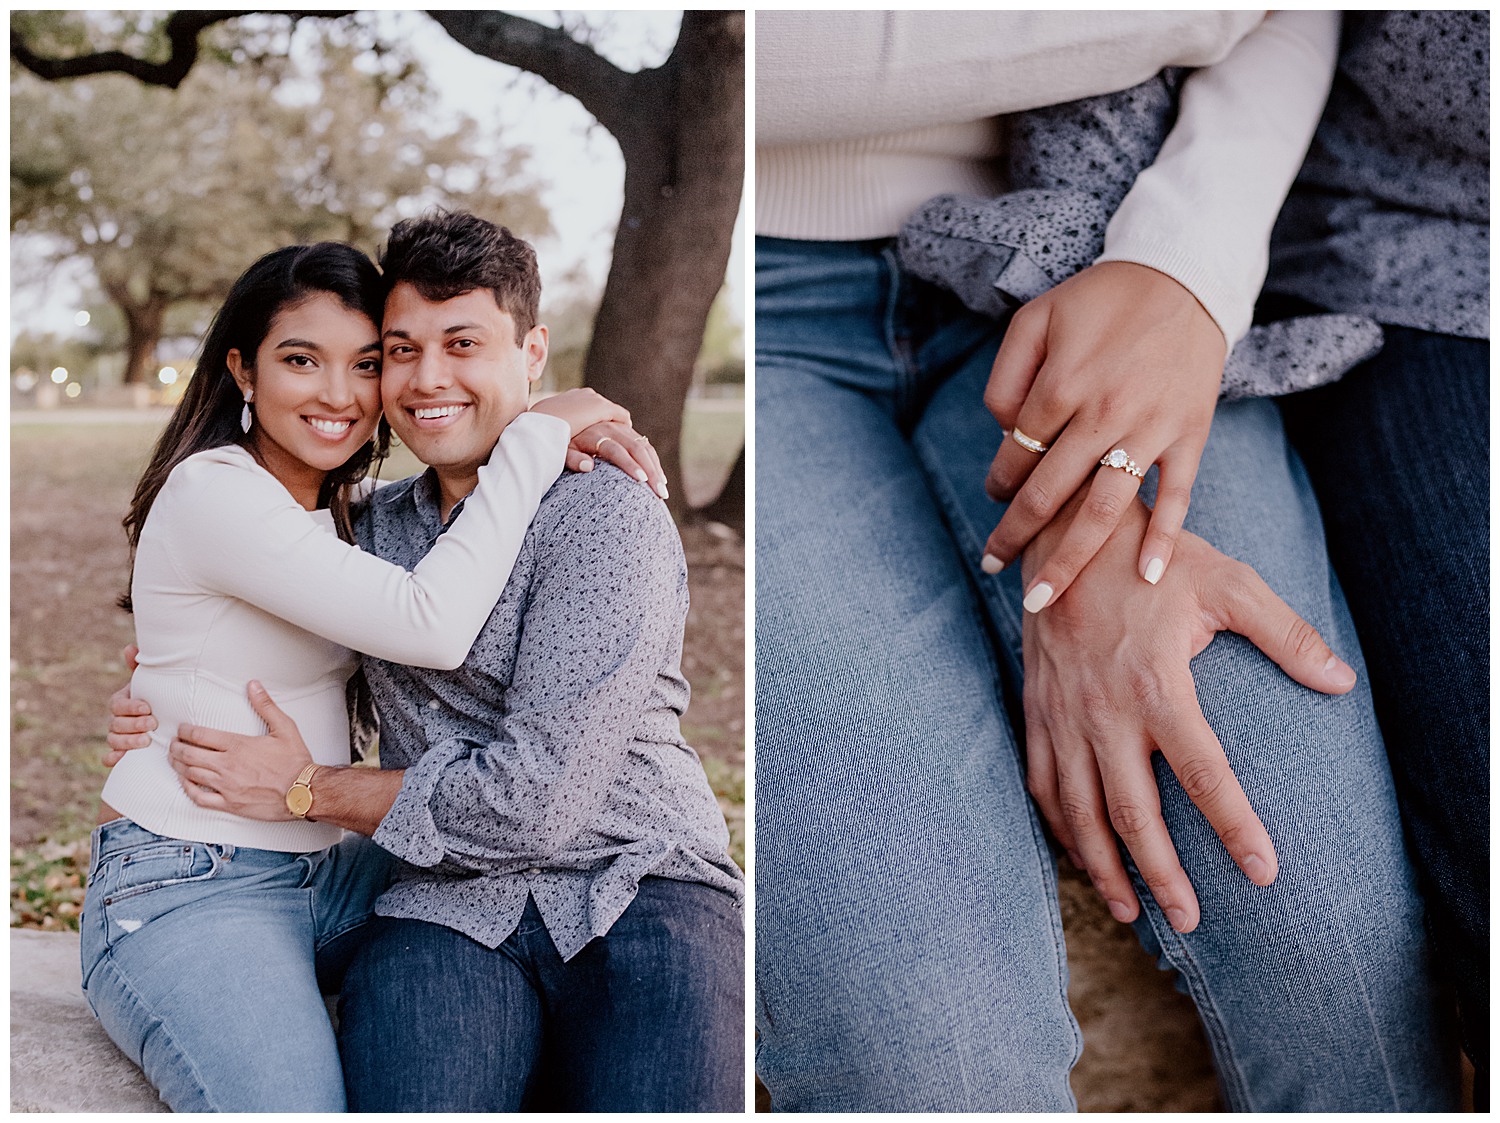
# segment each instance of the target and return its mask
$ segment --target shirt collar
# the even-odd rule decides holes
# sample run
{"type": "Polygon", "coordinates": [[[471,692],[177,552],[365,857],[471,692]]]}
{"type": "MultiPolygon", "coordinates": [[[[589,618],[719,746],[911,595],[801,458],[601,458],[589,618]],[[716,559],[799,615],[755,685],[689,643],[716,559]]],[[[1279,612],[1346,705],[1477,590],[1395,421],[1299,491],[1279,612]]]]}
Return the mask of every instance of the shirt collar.
{"type": "Polygon", "coordinates": [[[456,504],[446,524],[441,517],[441,493],[435,470],[429,466],[416,480],[411,492],[412,500],[421,524],[434,538],[442,532],[463,507],[463,499],[456,504]]]}

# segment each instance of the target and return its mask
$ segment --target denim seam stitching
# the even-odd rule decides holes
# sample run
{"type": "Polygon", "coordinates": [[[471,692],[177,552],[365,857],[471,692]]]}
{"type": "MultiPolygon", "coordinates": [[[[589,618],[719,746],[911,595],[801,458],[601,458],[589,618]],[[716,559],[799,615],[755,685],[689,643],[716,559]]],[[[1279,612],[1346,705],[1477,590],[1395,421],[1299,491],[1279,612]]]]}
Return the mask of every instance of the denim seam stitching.
{"type": "MultiPolygon", "coordinates": [[[[116,960],[112,949],[108,949],[99,966],[108,965],[121,985],[128,990],[130,996],[148,1016],[157,1032],[162,1035],[191,1074],[194,1082],[209,1111],[217,1112],[221,1110],[210,1096],[205,1082],[193,1061],[177,1044],[165,1021],[156,1013],[152,1004],[143,997],[139,987],[116,960]]],[[[145,1061],[144,1046],[148,1034],[142,1034],[141,1039],[141,1062],[145,1061]]]]}
{"type": "Polygon", "coordinates": [[[885,306],[883,315],[885,342],[898,381],[893,387],[893,409],[898,425],[912,396],[913,389],[920,379],[920,374],[910,348],[902,342],[897,326],[900,314],[903,279],[894,247],[889,245],[880,251],[886,281],[885,306]]]}
{"type": "MultiPolygon", "coordinates": [[[[1081,1029],[1073,1012],[1067,994],[1066,940],[1062,922],[1056,877],[1056,868],[1029,795],[1025,799],[1037,872],[1049,905],[1048,925],[1052,935],[1060,1008],[1073,1040],[1073,1056],[1069,1071],[1079,1062],[1084,1045],[1081,1029]]],[[[963,549],[954,531],[956,522],[968,523],[962,517],[963,508],[946,477],[924,472],[956,546],[963,549]]],[[[997,681],[1004,672],[1002,661],[988,642],[984,647],[997,681]]],[[[1019,753],[1010,753],[1009,767],[1013,768],[1025,792],[1025,776],[1019,753]]],[[[984,590],[976,590],[972,566],[965,560],[963,567],[970,580],[971,591],[977,591],[980,599],[989,600],[984,590]]],[[[1011,733],[1018,749],[1020,743],[1011,733]]],[[[1008,609],[1009,601],[1001,601],[1008,609]]]]}
{"type": "MultiPolygon", "coordinates": [[[[1166,922],[1159,906],[1147,889],[1141,899],[1151,901],[1155,908],[1142,910],[1167,959],[1186,982],[1209,1041],[1216,1062],[1215,1066],[1232,1110],[1241,1111],[1254,1111],[1250,1089],[1233,1046],[1233,1040],[1209,988],[1204,973],[1179,933],[1166,922]]],[[[1131,862],[1130,869],[1140,877],[1131,862]]]]}

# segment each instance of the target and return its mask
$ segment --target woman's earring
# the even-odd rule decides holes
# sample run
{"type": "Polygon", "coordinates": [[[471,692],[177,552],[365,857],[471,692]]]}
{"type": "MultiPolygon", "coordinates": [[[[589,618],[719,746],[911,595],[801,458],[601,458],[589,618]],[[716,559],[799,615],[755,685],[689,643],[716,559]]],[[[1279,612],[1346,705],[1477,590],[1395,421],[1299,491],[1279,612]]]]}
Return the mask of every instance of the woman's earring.
{"type": "Polygon", "coordinates": [[[243,432],[248,434],[252,427],[252,414],[250,406],[253,396],[253,391],[246,391],[244,397],[244,404],[240,418],[240,424],[243,432]]]}

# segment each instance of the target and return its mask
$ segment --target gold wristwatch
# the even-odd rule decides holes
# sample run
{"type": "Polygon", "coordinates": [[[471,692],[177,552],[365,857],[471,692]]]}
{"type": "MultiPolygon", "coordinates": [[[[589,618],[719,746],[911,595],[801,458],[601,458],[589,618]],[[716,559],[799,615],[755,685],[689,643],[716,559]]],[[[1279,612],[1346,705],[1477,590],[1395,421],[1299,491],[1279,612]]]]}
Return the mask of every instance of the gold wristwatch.
{"type": "Polygon", "coordinates": [[[319,764],[310,762],[298,775],[286,793],[285,800],[288,811],[298,819],[305,819],[312,808],[313,794],[309,783],[319,764]]]}

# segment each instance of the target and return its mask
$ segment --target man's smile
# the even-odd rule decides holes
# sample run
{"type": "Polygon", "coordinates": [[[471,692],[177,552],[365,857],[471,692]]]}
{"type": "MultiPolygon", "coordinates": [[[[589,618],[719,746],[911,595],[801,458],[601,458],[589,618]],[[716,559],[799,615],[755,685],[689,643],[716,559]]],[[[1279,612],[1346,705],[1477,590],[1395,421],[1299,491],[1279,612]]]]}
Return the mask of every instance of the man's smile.
{"type": "Polygon", "coordinates": [[[450,426],[471,407],[469,403],[443,403],[420,406],[405,406],[407,412],[420,430],[436,430],[450,426]]]}

